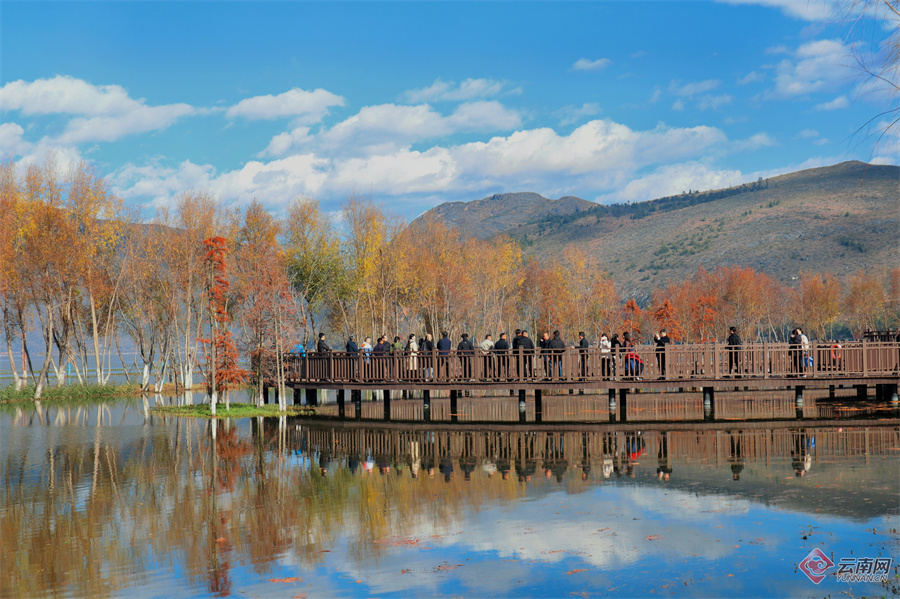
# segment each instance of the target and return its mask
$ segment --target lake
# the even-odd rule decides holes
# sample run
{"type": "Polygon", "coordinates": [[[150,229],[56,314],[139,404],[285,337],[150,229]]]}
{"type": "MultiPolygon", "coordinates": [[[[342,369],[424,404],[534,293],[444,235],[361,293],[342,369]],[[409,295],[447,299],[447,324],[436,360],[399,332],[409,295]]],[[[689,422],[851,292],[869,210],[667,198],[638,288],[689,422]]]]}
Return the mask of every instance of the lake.
{"type": "Polygon", "coordinates": [[[606,395],[544,395],[541,423],[534,423],[533,404],[520,419],[516,397],[461,398],[452,423],[446,399],[433,398],[429,423],[423,420],[420,400],[393,400],[390,422],[377,402],[363,402],[359,420],[351,403],[346,421],[336,417],[252,419],[215,422],[155,415],[141,399],[77,406],[0,410],[0,536],[3,548],[0,587],[1,597],[564,597],[891,595],[897,593],[900,552],[900,421],[897,404],[808,392],[800,407],[788,392],[718,393],[714,416],[697,393],[632,394],[626,406],[609,404],[606,395]]]}

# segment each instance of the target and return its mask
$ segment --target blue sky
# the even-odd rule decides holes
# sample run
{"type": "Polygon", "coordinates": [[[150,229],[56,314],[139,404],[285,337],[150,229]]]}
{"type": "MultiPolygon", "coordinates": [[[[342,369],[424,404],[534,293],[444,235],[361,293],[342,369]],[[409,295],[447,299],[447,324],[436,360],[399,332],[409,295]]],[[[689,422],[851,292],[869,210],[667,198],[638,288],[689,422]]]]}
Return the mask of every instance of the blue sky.
{"type": "Polygon", "coordinates": [[[572,195],[599,202],[642,201],[688,189],[715,188],[785,172],[853,159],[898,164],[900,149],[895,138],[879,142],[858,129],[898,101],[881,90],[863,86],[850,48],[869,58],[886,51],[878,44],[898,22],[865,22],[867,35],[850,37],[828,2],[762,0],[734,2],[578,2],[574,3],[306,2],[3,2],[0,8],[0,152],[26,164],[54,150],[62,164],[83,159],[95,164],[119,194],[151,215],[186,190],[209,190],[225,205],[244,205],[255,197],[278,214],[294,197],[309,195],[333,211],[351,194],[368,196],[410,219],[442,201],[478,199],[499,192],[534,191],[551,198],[572,195]]]}

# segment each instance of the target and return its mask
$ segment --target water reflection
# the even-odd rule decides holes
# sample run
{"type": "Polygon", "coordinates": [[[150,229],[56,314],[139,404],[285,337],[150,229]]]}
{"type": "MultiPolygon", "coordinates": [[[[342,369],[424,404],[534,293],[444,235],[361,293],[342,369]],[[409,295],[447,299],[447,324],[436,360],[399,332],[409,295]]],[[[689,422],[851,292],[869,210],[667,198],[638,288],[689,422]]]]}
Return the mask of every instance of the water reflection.
{"type": "MultiPolygon", "coordinates": [[[[155,596],[255,594],[342,596],[402,593],[405,589],[431,595],[449,592],[441,581],[453,581],[453,595],[559,595],[602,584],[605,590],[622,584],[617,575],[631,576],[630,594],[646,594],[637,572],[662,556],[700,569],[732,562],[743,544],[751,559],[796,562],[804,555],[780,554],[778,547],[796,548],[806,541],[787,537],[783,511],[842,522],[833,529],[852,540],[873,522],[896,524],[900,426],[889,407],[857,404],[872,419],[849,426],[807,425],[780,419],[690,425],[677,419],[694,420],[696,405],[657,404],[669,423],[660,416],[567,429],[565,425],[414,426],[279,418],[213,422],[156,416],[139,400],[134,403],[24,412],[0,417],[2,484],[0,488],[0,539],[17,554],[0,569],[0,596],[121,596],[133,587],[155,596]],[[723,545],[732,533],[765,541],[723,545]],[[526,562],[542,562],[549,573],[535,575],[526,562]],[[584,571],[583,579],[564,576],[568,570],[584,571]],[[773,525],[761,528],[752,521],[769,519],[773,525]]],[[[597,397],[544,399],[549,414],[596,408],[597,397]]],[[[807,405],[819,420],[828,412],[843,418],[842,404],[821,401],[807,405]]],[[[794,572],[782,564],[778,574],[794,584],[794,572]]],[[[742,584],[759,585],[753,574],[737,575],[742,584]]],[[[792,594],[788,585],[775,594],[792,594]]]]}

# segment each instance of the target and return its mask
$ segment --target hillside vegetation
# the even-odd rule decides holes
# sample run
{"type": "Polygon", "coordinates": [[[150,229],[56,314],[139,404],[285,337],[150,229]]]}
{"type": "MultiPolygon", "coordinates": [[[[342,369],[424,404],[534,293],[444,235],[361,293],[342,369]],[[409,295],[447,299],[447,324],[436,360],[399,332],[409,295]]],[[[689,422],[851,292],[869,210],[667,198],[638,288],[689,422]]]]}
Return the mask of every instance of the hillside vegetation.
{"type": "Polygon", "coordinates": [[[831,272],[841,280],[862,269],[888,269],[900,266],[900,167],[847,162],[837,165],[800,171],[725,189],[688,193],[635,204],[603,206],[575,198],[548,200],[536,194],[502,194],[474,202],[445,204],[422,216],[434,215],[476,237],[505,234],[521,242],[526,252],[546,261],[553,261],[567,244],[577,244],[598,257],[625,296],[646,297],[654,286],[689,277],[701,266],[709,270],[722,265],[746,265],[788,284],[804,271],[831,272]]]}

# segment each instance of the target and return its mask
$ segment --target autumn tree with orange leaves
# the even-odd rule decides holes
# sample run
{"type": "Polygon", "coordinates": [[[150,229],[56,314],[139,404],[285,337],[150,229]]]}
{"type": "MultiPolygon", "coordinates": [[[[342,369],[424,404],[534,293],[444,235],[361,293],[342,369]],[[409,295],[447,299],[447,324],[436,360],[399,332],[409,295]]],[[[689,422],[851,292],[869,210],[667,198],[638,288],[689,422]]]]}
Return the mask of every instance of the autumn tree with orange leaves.
{"type": "Polygon", "coordinates": [[[206,374],[211,412],[215,416],[220,390],[224,392],[227,410],[230,406],[228,390],[246,380],[247,372],[239,366],[239,355],[234,343],[229,325],[231,318],[227,310],[229,283],[226,276],[227,266],[226,260],[227,242],[223,237],[214,237],[202,241],[207,250],[205,260],[207,271],[207,305],[209,320],[209,337],[202,339],[206,349],[206,374]]]}

